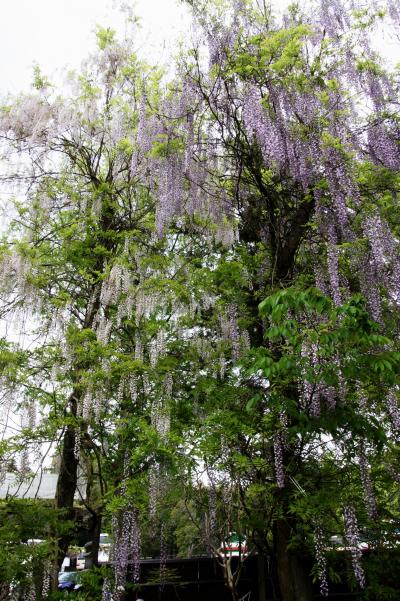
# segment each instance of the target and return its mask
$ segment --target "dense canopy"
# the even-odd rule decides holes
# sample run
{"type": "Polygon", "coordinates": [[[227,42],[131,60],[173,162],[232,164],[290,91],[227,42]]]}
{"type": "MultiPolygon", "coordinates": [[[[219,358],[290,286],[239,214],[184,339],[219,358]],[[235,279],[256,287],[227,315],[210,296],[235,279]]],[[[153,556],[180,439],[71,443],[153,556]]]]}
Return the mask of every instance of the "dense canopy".
{"type": "Polygon", "coordinates": [[[54,506],[40,507],[37,529],[45,542],[28,551],[21,541],[32,538],[18,516],[33,510],[8,499],[0,508],[9,517],[1,528],[0,577],[3,598],[47,599],[56,583],[56,571],[77,535],[77,509],[74,500],[79,474],[88,482],[82,502],[91,518],[92,554],[96,556],[101,530],[113,533],[112,569],[103,580],[102,599],[123,599],[125,586],[140,582],[140,554],[159,554],[161,587],[167,554],[211,553],[219,558],[234,601],[245,552],[234,571],[221,547],[233,531],[242,535],[251,551],[271,558],[282,601],[311,600],[311,572],[303,557],[312,557],[322,596],[335,576],[328,563],[330,537],[343,534],[353,565],[352,585],[372,598],[386,584],[365,570],[358,542],[364,532],[382,552],[393,547],[399,522],[397,449],[400,424],[398,375],[400,282],[399,231],[400,138],[398,65],[387,70],[377,48],[377,36],[399,37],[400,10],[396,2],[318,1],[292,6],[278,19],[266,4],[241,0],[221,2],[192,1],[195,37],[178,56],[173,78],[140,60],[129,39],[121,43],[110,29],[98,29],[98,51],[60,94],[37,69],[32,92],[2,101],[0,116],[3,187],[13,191],[9,223],[0,245],[2,337],[0,341],[3,425],[10,416],[23,424],[18,432],[6,425],[0,448],[0,473],[15,472],[21,480],[48,467],[51,455],[58,480],[54,506]]]}

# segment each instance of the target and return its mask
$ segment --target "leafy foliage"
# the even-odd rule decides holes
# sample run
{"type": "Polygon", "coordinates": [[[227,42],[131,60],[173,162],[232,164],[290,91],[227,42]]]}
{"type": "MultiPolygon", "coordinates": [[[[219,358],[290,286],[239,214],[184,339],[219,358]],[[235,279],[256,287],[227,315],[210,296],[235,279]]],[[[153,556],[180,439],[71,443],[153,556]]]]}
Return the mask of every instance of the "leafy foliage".
{"type": "MultiPolygon", "coordinates": [[[[18,97],[1,108],[0,122],[5,160],[20,166],[2,179],[20,184],[20,198],[13,204],[13,217],[1,245],[1,313],[5,320],[17,315],[14,329],[27,322],[32,344],[1,340],[0,359],[7,411],[24,418],[22,430],[2,441],[3,470],[19,461],[21,477],[30,476],[32,453],[55,452],[59,475],[55,506],[60,519],[50,518],[45,553],[58,566],[74,535],[64,526],[74,519],[74,496],[80,470],[89,482],[83,504],[92,517],[94,538],[101,520],[113,536],[114,570],[102,581],[103,595],[121,596],[129,578],[139,583],[141,550],[161,555],[159,581],[162,588],[168,552],[210,552],[219,558],[234,600],[244,555],[235,573],[221,545],[234,532],[275,561],[282,600],[310,599],[310,584],[303,557],[314,555],[323,596],[336,575],[327,550],[331,535],[344,534],[352,566],[354,586],[385,593],[373,568],[366,581],[358,543],[360,528],[374,533],[374,544],[382,550],[387,524],[398,524],[396,437],[400,426],[398,316],[400,294],[398,200],[400,161],[398,139],[398,73],[387,73],[369,42],[381,20],[389,28],[397,13],[389,2],[388,14],[362,7],[351,13],[337,0],[333,10],[323,1],[313,12],[293,5],[280,23],[264,8],[250,2],[214,3],[190,2],[202,38],[192,50],[181,55],[175,80],[167,84],[159,69],[149,69],[111,29],[97,29],[98,53],[72,81],[70,92],[59,98],[39,70],[35,70],[35,94],[18,97]]],[[[22,537],[29,505],[21,513],[15,507],[16,537],[22,537]]],[[[4,579],[22,578],[14,562],[4,579]]],[[[14,541],[6,527],[1,538],[14,541]]]]}

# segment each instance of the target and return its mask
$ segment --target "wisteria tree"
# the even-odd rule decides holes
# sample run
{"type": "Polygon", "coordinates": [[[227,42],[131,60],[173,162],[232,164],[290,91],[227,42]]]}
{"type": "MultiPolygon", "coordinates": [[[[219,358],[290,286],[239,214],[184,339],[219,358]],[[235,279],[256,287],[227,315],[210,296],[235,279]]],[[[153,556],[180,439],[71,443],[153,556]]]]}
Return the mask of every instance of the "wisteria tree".
{"type": "MultiPolygon", "coordinates": [[[[395,35],[400,15],[396,3],[316,2],[305,9],[293,6],[278,20],[266,5],[244,1],[208,3],[192,0],[196,45],[180,57],[174,82],[165,84],[159,72],[142,66],[127,44],[119,44],[109,30],[98,30],[99,52],[72,83],[71,94],[60,99],[38,71],[35,93],[14,99],[2,107],[0,128],[6,159],[20,167],[4,179],[19,185],[13,225],[2,243],[2,316],[29,315],[25,320],[36,339],[30,346],[3,339],[1,351],[6,407],[23,415],[23,431],[2,446],[4,468],[11,456],[22,453],[21,476],[26,475],[28,458],[46,441],[57,442],[60,465],[56,504],[64,520],[71,519],[79,469],[84,469],[92,486],[86,502],[99,534],[102,515],[109,515],[114,539],[112,580],[104,581],[103,598],[122,598],[130,563],[138,583],[141,537],[158,541],[162,587],[167,547],[174,535],[174,511],[185,501],[199,540],[216,553],[232,531],[247,537],[248,545],[271,558],[282,601],[312,599],[310,569],[303,556],[314,556],[323,596],[328,594],[326,547],[332,534],[344,533],[359,588],[367,584],[358,544],[360,527],[369,530],[377,547],[398,520],[396,441],[400,423],[398,401],[398,309],[400,296],[398,199],[400,156],[398,71],[387,72],[373,45],[373,36],[382,29],[395,35]]],[[[72,535],[54,528],[55,564],[61,561],[72,535]]]]}
{"type": "MultiPolygon", "coordinates": [[[[397,228],[399,149],[397,73],[386,73],[369,37],[381,27],[397,27],[398,12],[394,4],[365,6],[320,3],[307,13],[293,6],[280,24],[269,12],[242,1],[212,6],[193,1],[192,6],[202,38],[183,64],[182,100],[163,112],[170,131],[164,134],[165,184],[156,209],[159,236],[173,224],[200,246],[210,247],[189,273],[197,306],[187,341],[197,347],[198,362],[180,365],[193,379],[187,394],[194,402],[181,444],[198,453],[201,461],[238,486],[243,509],[242,528],[246,523],[258,548],[275,557],[282,599],[310,599],[310,582],[301,560],[307,541],[314,541],[322,594],[327,594],[326,560],[323,551],[334,531],[343,530],[351,552],[356,581],[364,588],[365,578],[356,541],[360,523],[378,538],[398,514],[397,500],[374,494],[396,478],[395,444],[398,427],[398,249],[397,228]]],[[[198,466],[188,466],[189,479],[198,466]]],[[[224,484],[220,492],[233,488],[224,484]]]]}
{"type": "MultiPolygon", "coordinates": [[[[7,456],[21,449],[21,478],[27,477],[32,469],[42,470],[41,447],[47,440],[51,451],[59,453],[59,472],[55,504],[60,516],[60,527],[49,533],[54,543],[52,557],[56,566],[62,561],[73,533],[61,525],[74,519],[73,507],[79,472],[83,472],[92,491],[87,497],[87,508],[92,515],[94,540],[98,539],[107,486],[123,480],[123,467],[115,468],[125,451],[117,423],[126,412],[124,405],[133,393],[135,359],[140,360],[140,340],[135,341],[134,297],[130,293],[145,277],[146,266],[141,267],[141,254],[151,255],[152,242],[153,204],[149,183],[150,176],[140,173],[141,165],[132,163],[132,150],[135,143],[143,76],[153,77],[133,54],[130,42],[118,43],[112,31],[100,29],[98,33],[99,52],[89,59],[82,74],[72,76],[69,86],[70,94],[60,98],[38,71],[35,81],[36,92],[16,99],[2,107],[1,126],[3,155],[18,168],[14,173],[10,167],[3,180],[16,188],[14,217],[2,245],[2,317],[11,324],[11,340],[25,328],[29,339],[21,344],[3,341],[2,354],[5,412],[22,413],[23,429],[16,437],[7,427],[1,468],[6,469],[7,456]]],[[[141,317],[138,299],[136,309],[137,320],[141,317]]]]}

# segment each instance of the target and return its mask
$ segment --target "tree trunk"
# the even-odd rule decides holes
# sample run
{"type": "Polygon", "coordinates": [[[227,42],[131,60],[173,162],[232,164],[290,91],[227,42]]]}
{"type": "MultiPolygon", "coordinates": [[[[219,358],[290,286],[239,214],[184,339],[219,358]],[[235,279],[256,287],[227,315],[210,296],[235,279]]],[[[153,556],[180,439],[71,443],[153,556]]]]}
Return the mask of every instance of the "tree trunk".
{"type": "MultiPolygon", "coordinates": [[[[229,590],[232,596],[233,601],[240,601],[240,597],[237,588],[238,581],[240,576],[240,564],[238,567],[233,573],[232,568],[232,556],[227,554],[223,551],[222,553],[218,553],[218,559],[223,571],[224,581],[226,586],[229,590]],[[239,573],[236,571],[239,570],[239,573]]],[[[239,563],[242,558],[238,558],[239,563]]]]}
{"type": "Polygon", "coordinates": [[[263,553],[259,552],[257,556],[257,566],[258,588],[258,601],[266,601],[266,585],[265,562],[265,556],[263,553]]]}
{"type": "MultiPolygon", "coordinates": [[[[74,425],[68,423],[64,434],[60,465],[55,498],[55,508],[63,515],[59,517],[59,522],[64,524],[74,518],[74,497],[77,486],[78,474],[78,460],[75,454],[76,430],[74,425]]],[[[61,529],[56,525],[57,550],[56,548],[55,567],[51,583],[51,589],[56,591],[58,583],[58,579],[57,575],[68,549],[72,536],[70,531],[61,529]]],[[[68,405],[70,409],[70,415],[75,417],[77,413],[77,398],[74,392],[70,396],[68,405]]]]}
{"type": "Polygon", "coordinates": [[[290,525],[286,520],[282,519],[276,522],[274,534],[277,562],[277,566],[278,578],[282,601],[312,601],[313,597],[311,583],[310,579],[305,572],[299,557],[293,553],[288,548],[290,540],[290,525]]]}
{"type": "Polygon", "coordinates": [[[92,567],[98,565],[98,558],[100,538],[102,520],[102,516],[100,512],[96,512],[92,511],[92,527],[90,531],[91,545],[89,549],[90,555],[86,563],[86,567],[92,567]]]}

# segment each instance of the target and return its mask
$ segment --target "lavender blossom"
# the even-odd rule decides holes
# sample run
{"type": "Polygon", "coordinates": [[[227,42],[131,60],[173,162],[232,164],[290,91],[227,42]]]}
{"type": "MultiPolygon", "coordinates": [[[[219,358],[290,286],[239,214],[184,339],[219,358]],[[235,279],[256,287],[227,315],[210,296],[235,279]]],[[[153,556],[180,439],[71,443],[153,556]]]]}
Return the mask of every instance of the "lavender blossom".
{"type": "Polygon", "coordinates": [[[319,16],[321,29],[325,30],[329,36],[335,39],[345,31],[350,25],[349,14],[343,3],[339,0],[327,1],[329,0],[321,0],[319,16]]]}
{"type": "Polygon", "coordinates": [[[284,488],[285,484],[285,477],[283,463],[283,450],[282,437],[281,433],[275,434],[273,443],[274,451],[275,471],[278,488],[284,488]]]}
{"type": "Polygon", "coordinates": [[[130,396],[133,404],[136,404],[138,396],[138,381],[137,376],[133,375],[131,375],[128,382],[130,396]]]}
{"type": "Polygon", "coordinates": [[[400,7],[397,1],[398,0],[387,0],[388,11],[391,18],[396,25],[400,25],[400,7]]]}
{"type": "Polygon", "coordinates": [[[222,381],[225,377],[226,373],[226,360],[224,355],[222,354],[221,353],[219,360],[219,376],[222,381]]]}
{"type": "Polygon", "coordinates": [[[184,171],[181,159],[177,153],[168,156],[159,162],[160,171],[159,176],[160,179],[158,195],[158,203],[156,207],[156,221],[157,233],[159,238],[163,237],[172,219],[176,216],[181,214],[182,208],[184,183],[183,172],[184,171]]]}
{"type": "Polygon", "coordinates": [[[151,521],[154,521],[156,516],[157,512],[158,501],[160,496],[160,483],[161,477],[160,472],[160,468],[159,464],[155,464],[150,467],[149,472],[149,516],[151,521]]]}
{"type": "Polygon", "coordinates": [[[136,361],[143,361],[143,345],[138,333],[135,336],[135,344],[134,357],[136,361]]]}
{"type": "Polygon", "coordinates": [[[400,166],[400,151],[398,141],[396,141],[396,133],[391,133],[389,129],[385,128],[383,124],[374,124],[369,127],[367,134],[368,136],[368,149],[375,163],[383,165],[390,169],[399,170],[400,166]]]}
{"type": "Polygon", "coordinates": [[[77,461],[79,461],[80,457],[81,441],[81,430],[79,426],[75,428],[75,433],[74,431],[75,436],[74,445],[74,456],[77,461]]]}
{"type": "Polygon", "coordinates": [[[166,577],[166,566],[168,554],[168,550],[166,536],[166,527],[162,523],[160,531],[160,585],[159,587],[160,591],[163,591],[165,585],[166,577]]]}
{"type": "Polygon", "coordinates": [[[317,562],[318,566],[318,570],[320,582],[320,590],[321,596],[328,596],[329,592],[328,588],[327,573],[327,563],[326,556],[324,550],[324,538],[321,526],[317,524],[314,529],[314,544],[317,562]]]}
{"type": "Polygon", "coordinates": [[[36,601],[37,597],[36,592],[36,588],[34,582],[33,574],[31,573],[30,577],[28,577],[30,581],[30,582],[26,591],[25,592],[24,600],[27,601],[36,601]]]}
{"type": "Polygon", "coordinates": [[[377,284],[379,279],[376,273],[375,268],[367,256],[362,260],[360,267],[362,271],[360,271],[360,284],[362,292],[365,297],[367,306],[372,318],[379,323],[381,322],[382,313],[380,296],[377,284]]]}
{"type": "Polygon", "coordinates": [[[341,296],[339,284],[339,273],[338,254],[338,250],[336,244],[336,237],[333,226],[329,226],[329,240],[327,252],[328,273],[329,273],[330,282],[332,298],[336,306],[341,306],[341,296]]]}
{"type": "Polygon", "coordinates": [[[367,460],[364,449],[361,447],[359,450],[359,463],[361,479],[362,483],[366,509],[369,517],[372,520],[376,519],[377,515],[377,511],[375,498],[371,476],[367,460]]]}
{"type": "Polygon", "coordinates": [[[43,601],[48,598],[48,595],[50,591],[50,587],[51,567],[51,563],[48,559],[44,563],[43,569],[42,590],[42,599],[43,601]]]}
{"type": "MultiPolygon", "coordinates": [[[[317,417],[320,415],[320,406],[321,386],[316,383],[310,383],[305,377],[299,382],[300,390],[299,401],[300,405],[303,410],[308,410],[312,416],[317,417]]],[[[311,366],[314,372],[318,367],[318,347],[314,342],[310,347],[304,343],[302,347],[301,354],[306,364],[311,366]]]]}
{"type": "Polygon", "coordinates": [[[397,388],[392,388],[388,393],[386,401],[387,403],[387,407],[393,426],[395,430],[400,431],[400,411],[398,401],[397,392],[398,392],[397,388]]]}
{"type": "Polygon", "coordinates": [[[217,497],[216,492],[215,485],[211,480],[208,489],[208,501],[209,515],[210,533],[211,538],[215,532],[217,528],[217,497]]]}
{"type": "Polygon", "coordinates": [[[108,578],[105,578],[103,583],[102,592],[102,596],[101,601],[112,601],[112,589],[110,581],[108,578]]]}
{"type": "Polygon", "coordinates": [[[362,589],[365,585],[365,574],[360,562],[361,556],[361,551],[358,546],[358,542],[359,536],[357,520],[354,508],[351,506],[346,506],[344,509],[345,531],[345,537],[350,548],[354,573],[357,581],[362,589]]]}
{"type": "MultiPolygon", "coordinates": [[[[112,552],[112,558],[114,565],[114,598],[119,600],[123,598],[126,582],[128,567],[129,563],[133,560],[134,568],[134,578],[139,579],[140,575],[139,571],[140,567],[139,561],[140,557],[140,530],[138,520],[138,511],[129,505],[119,516],[113,516],[112,520],[113,536],[114,541],[112,552]]],[[[103,598],[107,598],[110,590],[109,584],[103,587],[103,598]]]]}

